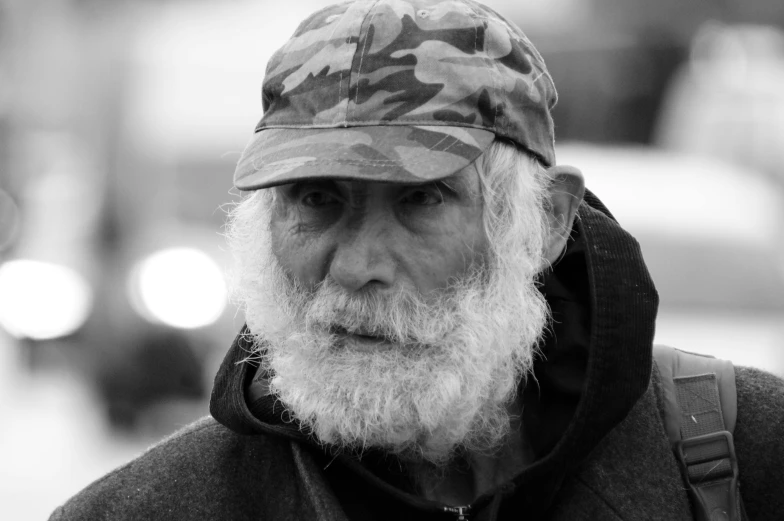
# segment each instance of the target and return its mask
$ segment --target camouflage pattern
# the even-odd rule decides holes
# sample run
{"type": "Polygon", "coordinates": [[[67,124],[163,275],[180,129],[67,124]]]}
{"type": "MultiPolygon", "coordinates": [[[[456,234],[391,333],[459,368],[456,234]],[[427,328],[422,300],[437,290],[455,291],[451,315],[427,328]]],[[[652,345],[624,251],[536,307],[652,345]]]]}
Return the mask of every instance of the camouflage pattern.
{"type": "Polygon", "coordinates": [[[291,38],[269,61],[262,90],[264,114],[235,171],[235,186],[244,191],[315,177],[331,177],[416,183],[448,176],[475,161],[497,136],[510,139],[537,156],[546,165],[555,164],[553,126],[550,112],[558,97],[542,58],[521,30],[490,9],[471,0],[360,0],[325,8],[306,19],[291,38]]]}

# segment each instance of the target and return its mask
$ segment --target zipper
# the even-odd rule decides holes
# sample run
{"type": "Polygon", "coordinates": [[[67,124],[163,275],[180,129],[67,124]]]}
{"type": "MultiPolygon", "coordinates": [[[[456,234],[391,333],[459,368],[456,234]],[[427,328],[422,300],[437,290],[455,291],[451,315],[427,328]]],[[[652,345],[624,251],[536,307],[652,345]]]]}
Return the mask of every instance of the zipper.
{"type": "Polygon", "coordinates": [[[471,505],[455,507],[444,506],[443,508],[444,512],[453,514],[457,516],[455,521],[468,521],[471,508],[471,505]]]}

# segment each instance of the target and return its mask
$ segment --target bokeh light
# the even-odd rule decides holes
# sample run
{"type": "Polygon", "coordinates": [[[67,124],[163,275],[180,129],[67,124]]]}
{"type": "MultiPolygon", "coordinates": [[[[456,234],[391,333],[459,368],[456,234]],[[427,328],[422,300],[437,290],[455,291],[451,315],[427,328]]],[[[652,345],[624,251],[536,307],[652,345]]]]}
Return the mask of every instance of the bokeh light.
{"type": "Polygon", "coordinates": [[[64,266],[33,260],[13,260],[0,266],[0,325],[14,337],[40,340],[53,339],[71,334],[84,324],[92,308],[92,290],[87,281],[77,272],[64,266]]]}
{"type": "Polygon", "coordinates": [[[227,292],[222,272],[218,264],[204,252],[193,248],[171,248],[156,252],[143,260],[133,269],[128,286],[130,298],[135,309],[146,319],[178,328],[189,329],[210,325],[220,317],[226,305],[227,292]]]}

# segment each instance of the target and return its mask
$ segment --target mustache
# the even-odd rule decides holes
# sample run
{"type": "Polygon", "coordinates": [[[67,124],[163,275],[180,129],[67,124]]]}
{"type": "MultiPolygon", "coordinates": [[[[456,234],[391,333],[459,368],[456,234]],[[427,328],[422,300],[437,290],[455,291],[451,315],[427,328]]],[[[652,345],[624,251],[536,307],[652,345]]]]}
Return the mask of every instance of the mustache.
{"type": "Polygon", "coordinates": [[[368,288],[349,294],[329,276],[316,289],[308,293],[298,292],[300,299],[294,306],[296,314],[307,331],[326,333],[337,336],[351,334],[380,338],[393,343],[404,345],[423,344],[445,333],[453,321],[452,316],[456,306],[456,287],[437,291],[426,297],[417,290],[406,285],[391,289],[368,288]]]}

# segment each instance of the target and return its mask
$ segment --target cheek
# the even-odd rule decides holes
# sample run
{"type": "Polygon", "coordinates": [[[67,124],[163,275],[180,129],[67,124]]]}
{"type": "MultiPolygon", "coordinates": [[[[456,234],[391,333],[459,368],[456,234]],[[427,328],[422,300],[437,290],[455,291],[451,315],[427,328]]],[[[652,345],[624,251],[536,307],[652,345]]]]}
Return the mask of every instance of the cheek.
{"type": "Polygon", "coordinates": [[[445,215],[436,233],[429,234],[421,238],[417,245],[409,251],[409,265],[420,291],[428,291],[446,286],[454,279],[465,275],[472,266],[483,264],[488,248],[488,242],[483,227],[481,209],[469,208],[458,208],[453,212],[449,212],[445,215]]]}
{"type": "Polygon", "coordinates": [[[303,232],[300,222],[301,221],[290,211],[274,215],[271,224],[271,248],[282,269],[308,288],[312,288],[324,278],[328,249],[324,235],[303,232]]]}
{"type": "Polygon", "coordinates": [[[445,235],[448,251],[452,253],[451,257],[455,269],[465,271],[473,265],[483,263],[488,247],[488,241],[484,230],[481,211],[470,209],[473,211],[461,212],[448,221],[450,229],[445,235]]]}

